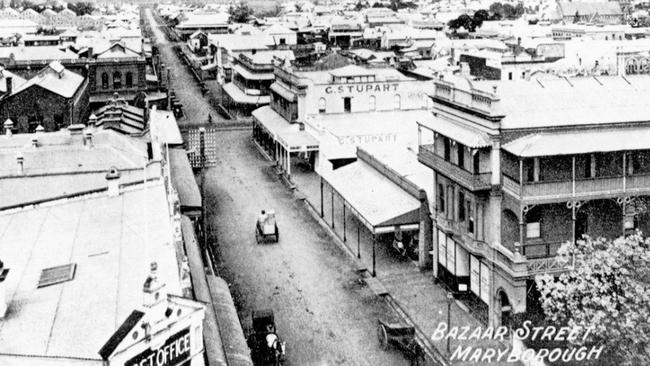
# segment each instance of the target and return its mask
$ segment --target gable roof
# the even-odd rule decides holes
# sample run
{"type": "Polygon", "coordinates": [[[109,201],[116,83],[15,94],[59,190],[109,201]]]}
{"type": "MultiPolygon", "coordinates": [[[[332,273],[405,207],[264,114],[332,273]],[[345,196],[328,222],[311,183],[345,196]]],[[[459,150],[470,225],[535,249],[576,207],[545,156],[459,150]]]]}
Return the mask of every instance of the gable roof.
{"type": "Polygon", "coordinates": [[[116,331],[102,347],[98,353],[102,358],[104,360],[108,360],[108,359],[122,341],[142,318],[144,317],[145,313],[137,310],[133,310],[131,314],[127,318],[116,331]]]}
{"type": "Polygon", "coordinates": [[[36,75],[23,84],[12,93],[13,96],[35,85],[43,88],[66,98],[71,98],[83,83],[85,79],[84,77],[64,68],[58,61],[53,61],[36,75]]]}

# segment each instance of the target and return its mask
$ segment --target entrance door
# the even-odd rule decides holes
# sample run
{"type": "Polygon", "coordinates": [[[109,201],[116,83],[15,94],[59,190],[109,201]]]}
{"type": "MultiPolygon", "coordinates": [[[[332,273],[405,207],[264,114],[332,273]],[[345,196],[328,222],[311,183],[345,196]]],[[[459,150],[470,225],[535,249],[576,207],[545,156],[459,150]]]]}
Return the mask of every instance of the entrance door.
{"type": "Polygon", "coordinates": [[[348,113],[351,112],[351,97],[345,97],[344,100],[344,111],[348,113]]]}
{"type": "Polygon", "coordinates": [[[585,212],[577,212],[576,217],[575,238],[575,240],[580,240],[582,237],[582,235],[587,233],[588,227],[588,214],[585,212]]]}

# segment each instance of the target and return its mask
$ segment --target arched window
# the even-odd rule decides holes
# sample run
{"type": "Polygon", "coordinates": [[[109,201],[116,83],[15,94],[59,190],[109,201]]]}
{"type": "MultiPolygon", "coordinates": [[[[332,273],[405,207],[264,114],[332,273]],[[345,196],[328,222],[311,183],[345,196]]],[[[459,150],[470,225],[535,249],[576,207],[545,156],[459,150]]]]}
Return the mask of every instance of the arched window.
{"type": "Polygon", "coordinates": [[[393,108],[396,109],[401,109],[401,96],[398,94],[396,94],[393,99],[393,108]]]}
{"type": "Polygon", "coordinates": [[[103,89],[108,89],[109,85],[109,78],[107,73],[105,72],[103,72],[101,78],[101,84],[103,89]]]}
{"type": "Polygon", "coordinates": [[[369,111],[375,111],[376,109],[376,97],[371,95],[369,98],[369,111]]]}
{"type": "Polygon", "coordinates": [[[325,113],[326,111],[326,99],[324,98],[320,98],[318,104],[318,112],[321,113],[325,113]]]}
{"type": "Polygon", "coordinates": [[[132,72],[127,72],[126,75],[126,81],[125,81],[127,89],[128,88],[132,88],[133,86],[133,76],[132,72]]]}
{"type": "Polygon", "coordinates": [[[122,86],[121,73],[116,71],[116,72],[113,73],[113,88],[116,89],[120,89],[122,86]]]}

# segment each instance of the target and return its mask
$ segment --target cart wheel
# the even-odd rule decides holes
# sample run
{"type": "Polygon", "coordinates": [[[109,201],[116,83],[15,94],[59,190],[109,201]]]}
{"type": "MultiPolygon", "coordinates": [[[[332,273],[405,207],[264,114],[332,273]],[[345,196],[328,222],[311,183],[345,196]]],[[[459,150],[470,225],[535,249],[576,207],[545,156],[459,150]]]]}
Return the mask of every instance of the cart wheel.
{"type": "Polygon", "coordinates": [[[259,244],[260,242],[259,232],[257,228],[255,230],[255,235],[256,243],[259,244]]]}
{"type": "Polygon", "coordinates": [[[388,339],[386,330],[384,325],[380,324],[377,329],[377,333],[381,348],[384,350],[388,350],[388,339]]]}

